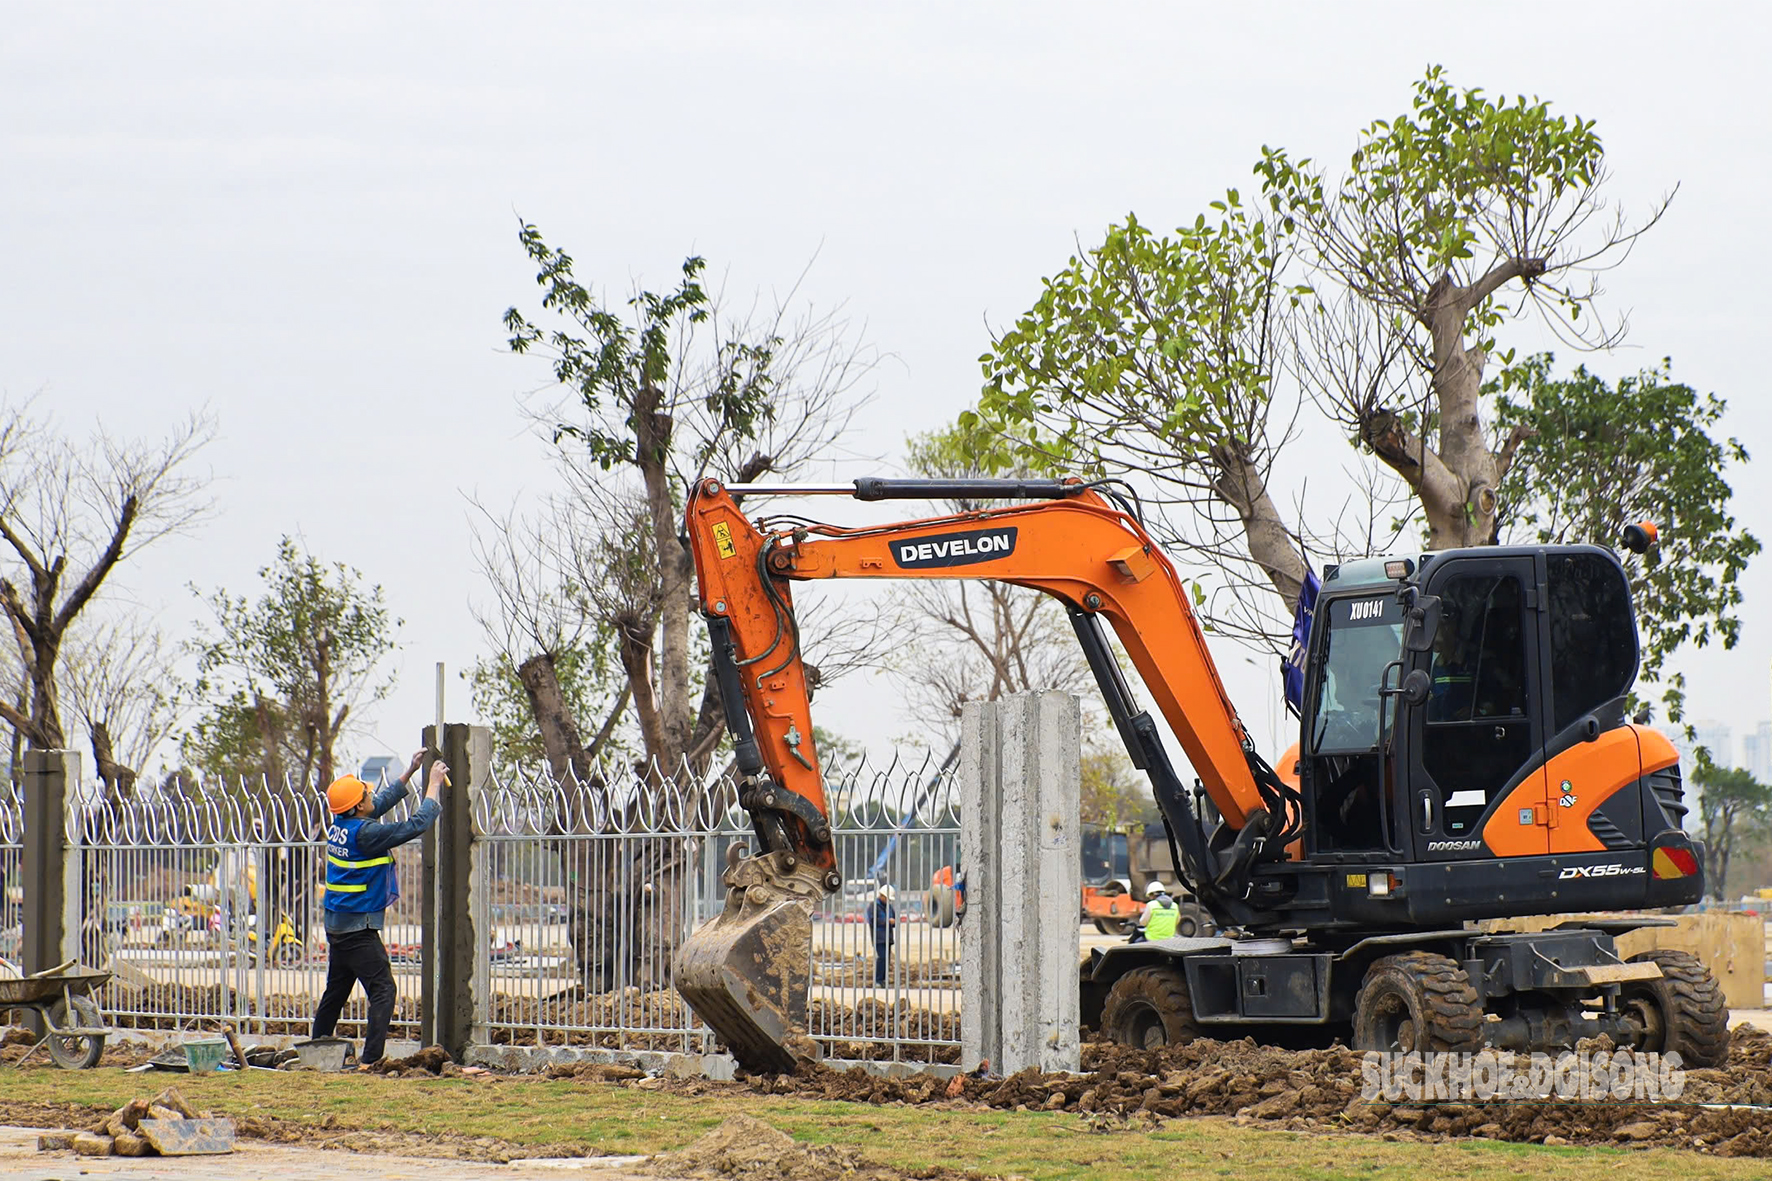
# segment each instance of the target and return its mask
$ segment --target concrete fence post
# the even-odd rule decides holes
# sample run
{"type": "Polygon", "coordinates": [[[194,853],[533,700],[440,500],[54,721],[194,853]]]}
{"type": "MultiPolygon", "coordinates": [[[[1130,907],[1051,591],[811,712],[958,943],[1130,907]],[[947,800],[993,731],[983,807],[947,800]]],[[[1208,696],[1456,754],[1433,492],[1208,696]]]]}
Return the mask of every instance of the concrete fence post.
{"type": "MultiPolygon", "coordinates": [[[[81,957],[81,929],[84,883],[79,847],[78,796],[82,765],[78,752],[61,750],[33,750],[23,753],[24,841],[21,864],[23,901],[21,960],[24,974],[33,974],[81,957]]],[[[30,1017],[33,1030],[37,1028],[38,1018],[30,1017]]]]}
{"type": "Polygon", "coordinates": [[[436,843],[436,961],[434,1040],[460,1062],[477,1039],[482,1041],[489,1012],[490,955],[493,933],[488,914],[488,888],[475,889],[477,876],[484,876],[487,850],[475,846],[472,817],[475,799],[490,789],[491,731],[485,727],[449,723],[444,729],[443,758],[451,769],[451,786],[442,792],[436,843]]]}
{"type": "Polygon", "coordinates": [[[1044,1071],[1075,1070],[1080,1066],[1079,1021],[1078,920],[1080,891],[1079,814],[1081,707],[1075,694],[1046,691],[964,706],[958,782],[961,796],[961,860],[966,884],[965,913],[959,927],[962,956],[962,1066],[971,1067],[988,1057],[994,1070],[1006,1075],[1031,1066],[1044,1071]]]}

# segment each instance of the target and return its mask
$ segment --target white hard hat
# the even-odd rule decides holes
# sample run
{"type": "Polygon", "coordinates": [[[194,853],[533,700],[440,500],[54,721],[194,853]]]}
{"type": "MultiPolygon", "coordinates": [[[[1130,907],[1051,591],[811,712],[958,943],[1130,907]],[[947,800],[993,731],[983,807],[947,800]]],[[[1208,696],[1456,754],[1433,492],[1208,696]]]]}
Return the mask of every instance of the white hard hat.
{"type": "Polygon", "coordinates": [[[895,898],[896,894],[895,888],[890,885],[882,885],[879,889],[879,894],[889,902],[895,898]]]}
{"type": "Polygon", "coordinates": [[[1168,892],[1166,885],[1159,881],[1153,881],[1147,887],[1146,894],[1147,898],[1155,898],[1168,892]]]}

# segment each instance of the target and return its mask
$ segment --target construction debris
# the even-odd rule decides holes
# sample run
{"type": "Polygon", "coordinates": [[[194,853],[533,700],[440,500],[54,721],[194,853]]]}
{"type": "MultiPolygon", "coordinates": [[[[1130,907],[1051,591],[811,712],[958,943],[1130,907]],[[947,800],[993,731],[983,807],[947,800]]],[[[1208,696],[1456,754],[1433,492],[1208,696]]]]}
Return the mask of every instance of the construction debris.
{"type": "Polygon", "coordinates": [[[94,1127],[83,1131],[44,1134],[38,1137],[38,1151],[69,1151],[85,1156],[166,1156],[232,1153],[234,1142],[233,1121],[194,1110],[175,1088],[168,1088],[152,1099],[136,1098],[109,1114],[94,1127]]]}

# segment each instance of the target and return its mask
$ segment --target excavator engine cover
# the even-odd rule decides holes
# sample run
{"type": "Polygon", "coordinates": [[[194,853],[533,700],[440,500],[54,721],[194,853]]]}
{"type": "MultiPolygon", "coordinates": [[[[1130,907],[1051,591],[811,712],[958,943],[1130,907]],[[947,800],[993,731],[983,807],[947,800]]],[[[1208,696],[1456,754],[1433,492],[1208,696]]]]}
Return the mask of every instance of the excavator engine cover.
{"type": "Polygon", "coordinates": [[[821,1052],[807,1034],[812,909],[824,894],[823,871],[788,854],[779,852],[735,861],[722,878],[728,891],[723,912],[693,932],[680,948],[674,964],[674,985],[697,1015],[711,1027],[745,1070],[756,1073],[793,1071],[798,1059],[817,1060],[821,1052]]]}

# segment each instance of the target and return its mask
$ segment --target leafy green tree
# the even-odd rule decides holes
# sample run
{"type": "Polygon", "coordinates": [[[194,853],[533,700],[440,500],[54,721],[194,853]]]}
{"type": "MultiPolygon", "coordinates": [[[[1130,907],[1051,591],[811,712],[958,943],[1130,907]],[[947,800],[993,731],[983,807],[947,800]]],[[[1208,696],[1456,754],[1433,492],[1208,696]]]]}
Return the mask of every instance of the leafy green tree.
{"type": "Polygon", "coordinates": [[[1116,828],[1128,823],[1153,821],[1160,818],[1143,774],[1136,769],[1114,736],[1113,743],[1087,743],[1083,751],[1080,787],[1080,818],[1084,823],[1116,828]]]}
{"type": "Polygon", "coordinates": [[[970,436],[996,435],[1009,464],[1091,475],[1138,472],[1152,491],[1149,527],[1174,549],[1183,543],[1182,523],[1165,518],[1163,509],[1182,504],[1207,531],[1187,530],[1186,546],[1217,563],[1235,585],[1265,584],[1290,603],[1301,587],[1306,568],[1294,535],[1267,487],[1278,449],[1268,430],[1274,383],[1283,359],[1284,318],[1302,295],[1283,278],[1293,250],[1296,223],[1248,207],[1233,189],[1206,214],[1166,236],[1154,233],[1133,215],[1110,227],[1102,243],[1073,257],[1062,271],[1044,281],[1040,299],[981,357],[986,382],[977,409],[960,415],[960,428],[970,436]]]}
{"type": "Polygon", "coordinates": [[[265,591],[255,602],[220,589],[206,599],[212,620],[199,624],[197,694],[209,707],[184,738],[184,758],[204,770],[263,775],[274,781],[290,773],[297,783],[318,790],[335,778],[336,747],[355,710],[386,697],[395,682],[379,668],[386,655],[394,649],[401,621],[391,616],[379,586],[365,586],[360,572],[342,563],[324,564],[287,536],[279,541],[276,559],[258,572],[265,591]]]}
{"type": "MultiPolygon", "coordinates": [[[[1492,100],[1479,90],[1458,90],[1436,66],[1416,85],[1410,111],[1367,126],[1340,179],[1282,149],[1262,149],[1260,199],[1247,205],[1236,191],[1169,237],[1155,237],[1131,216],[1045,284],[1040,299],[984,356],[985,387],[976,412],[980,424],[1060,468],[1141,473],[1205,515],[1215,530],[1195,551],[1216,561],[1234,589],[1260,582],[1275,589],[1288,614],[1305,568],[1300,553],[1316,524],[1282,514],[1268,485],[1290,424],[1276,435],[1269,422],[1282,379],[1353,442],[1357,461],[1375,460],[1399,482],[1424,520],[1430,549],[1493,541],[1500,486],[1523,439],[1490,437],[1481,396],[1485,371],[1502,330],[1535,312],[1574,343],[1598,347],[1618,338],[1598,314],[1593,274],[1616,261],[1640,230],[1605,214],[1603,148],[1591,121],[1560,115],[1539,100],[1492,100]]],[[[1367,527],[1325,544],[1340,553],[1370,549],[1379,538],[1369,513],[1367,527]]],[[[1262,614],[1242,630],[1272,630],[1273,615],[1262,614]]]]}
{"type": "MultiPolygon", "coordinates": [[[[574,260],[525,222],[518,235],[542,292],[539,312],[510,308],[503,317],[513,353],[546,355],[554,384],[536,412],[566,476],[567,490],[549,500],[538,521],[499,528],[482,544],[483,566],[499,605],[481,616],[501,658],[518,675],[553,774],[586,777],[590,762],[629,712],[638,750],[659,790],[685,767],[699,774],[710,767],[725,733],[717,683],[705,675],[707,638],[694,609],[693,561],[679,537],[688,488],[706,475],[741,483],[825,455],[847,428],[872,356],[848,340],[847,325],[838,318],[795,313],[787,304],[741,316],[725,315],[704,283],[705,260],[689,257],[671,288],[637,291],[621,309],[576,278],[574,260]],[[595,652],[605,644],[623,684],[595,737],[561,682],[561,666],[573,651],[595,652]]],[[[682,842],[661,839],[637,851],[632,866],[609,865],[599,881],[574,882],[571,938],[582,977],[597,988],[666,982],[675,936],[640,916],[681,909],[676,891],[685,850],[682,842]]],[[[814,662],[825,680],[838,673],[842,657],[814,662]]],[[[821,632],[803,615],[802,636],[821,632]]]]}
{"type": "Polygon", "coordinates": [[[1299,376],[1323,408],[1405,483],[1422,508],[1429,549],[1488,544],[1494,539],[1499,489],[1522,438],[1515,432],[1498,441],[1485,424],[1480,394],[1491,356],[1509,364],[1513,354],[1499,351],[1498,333],[1532,313],[1574,345],[1604,348],[1620,338],[1621,326],[1607,323],[1598,304],[1598,273],[1615,264],[1666,204],[1635,230],[1603,200],[1604,151],[1593,121],[1555,113],[1540,99],[1492,99],[1479,89],[1457,90],[1436,65],[1417,83],[1410,111],[1366,127],[1344,176],[1334,183],[1308,161],[1293,162],[1284,151],[1265,149],[1258,169],[1268,201],[1297,218],[1317,310],[1301,324],[1307,342],[1299,376]]]}
{"type": "Polygon", "coordinates": [[[1720,767],[1712,762],[1708,751],[1700,747],[1697,769],[1692,777],[1700,789],[1699,807],[1705,853],[1706,886],[1710,897],[1722,899],[1728,898],[1728,878],[1731,860],[1738,849],[1763,838],[1766,833],[1772,807],[1772,786],[1759,784],[1746,769],[1720,767]]]}
{"type": "Polygon", "coordinates": [[[536,562],[556,576],[534,584],[533,598],[551,596],[584,615],[570,627],[531,629],[517,638],[529,651],[500,647],[516,669],[531,668],[537,682],[524,681],[555,764],[582,752],[579,721],[555,706],[565,699],[546,678],[560,654],[546,643],[555,635],[588,629],[608,638],[627,683],[641,751],[659,772],[672,775],[681,764],[706,765],[725,729],[714,689],[695,660],[692,562],[678,538],[687,488],[705,474],[740,483],[823,454],[843,434],[859,401],[855,389],[872,365],[868,352],[847,342],[847,324],[830,316],[794,316],[786,306],[752,317],[721,316],[716,296],[703,285],[704,259],[687,258],[675,286],[661,292],[641,289],[618,311],[576,278],[573,259],[525,222],[518,236],[543,292],[538,315],[510,307],[504,319],[513,353],[545,353],[563,397],[539,411],[569,478],[569,492],[553,504],[554,546],[536,562]]]}
{"type": "Polygon", "coordinates": [[[1624,525],[1647,519],[1658,526],[1660,542],[1645,555],[1622,554],[1631,577],[1643,653],[1641,683],[1662,685],[1662,704],[1669,721],[1682,719],[1684,676],[1665,672],[1666,661],[1683,645],[1735,647],[1740,633],[1741,574],[1762,543],[1730,514],[1732,490],[1725,478],[1727,464],[1748,462],[1748,454],[1737,439],[1712,437],[1727,405],[1672,379],[1671,362],[1610,384],[1579,366],[1569,378],[1553,378],[1548,353],[1528,358],[1491,385],[1499,425],[1520,442],[1502,485],[1497,529],[1511,539],[1549,544],[1590,543],[1614,547],[1624,525]]]}

